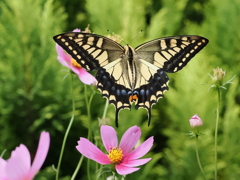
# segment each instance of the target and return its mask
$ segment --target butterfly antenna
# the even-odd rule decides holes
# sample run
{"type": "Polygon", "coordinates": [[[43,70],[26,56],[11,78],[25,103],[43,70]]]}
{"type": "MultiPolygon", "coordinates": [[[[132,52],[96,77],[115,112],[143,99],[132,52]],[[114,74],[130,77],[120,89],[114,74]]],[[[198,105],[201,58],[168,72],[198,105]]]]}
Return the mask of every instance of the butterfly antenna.
{"type": "Polygon", "coordinates": [[[136,36],[131,40],[129,44],[133,42],[143,31],[144,30],[140,30],[136,36]]]}
{"type": "Polygon", "coordinates": [[[106,31],[110,34],[107,36],[107,37],[118,43],[123,42],[126,46],[127,43],[118,35],[114,33],[109,30],[106,31]]]}
{"type": "Polygon", "coordinates": [[[126,43],[121,37],[113,33],[109,30],[106,31],[110,34],[109,36],[111,37],[107,37],[119,43],[122,42],[126,45],[132,44],[131,43],[132,42],[145,30],[140,30],[138,34],[130,41],[130,43],[126,43]]]}
{"type": "Polygon", "coordinates": [[[146,26],[141,30],[140,30],[136,36],[130,41],[130,43],[134,41],[142,32],[147,30],[147,26],[146,26]]]}

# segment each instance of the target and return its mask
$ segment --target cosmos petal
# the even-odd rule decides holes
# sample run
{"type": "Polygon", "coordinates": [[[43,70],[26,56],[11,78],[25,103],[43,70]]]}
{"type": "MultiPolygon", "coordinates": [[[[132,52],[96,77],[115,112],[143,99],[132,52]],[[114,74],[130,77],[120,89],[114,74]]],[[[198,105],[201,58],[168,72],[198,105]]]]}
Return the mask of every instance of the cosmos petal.
{"type": "Polygon", "coordinates": [[[57,58],[59,62],[63,65],[67,67],[70,67],[71,61],[72,57],[64,52],[63,48],[61,47],[57,44],[56,45],[56,49],[58,56],[57,58]]]}
{"type": "Polygon", "coordinates": [[[145,164],[151,160],[153,158],[146,158],[144,159],[130,160],[123,160],[123,162],[121,164],[127,167],[134,167],[139,166],[145,164]]]}
{"type": "Polygon", "coordinates": [[[72,31],[74,32],[81,32],[81,30],[77,28],[72,31]]]}
{"type": "Polygon", "coordinates": [[[12,150],[11,156],[7,162],[6,167],[6,172],[8,179],[15,180],[23,179],[23,178],[27,177],[29,172],[31,163],[30,154],[28,150],[25,145],[21,144],[18,148],[17,146],[16,148],[13,152],[12,150]]]}
{"type": "Polygon", "coordinates": [[[131,152],[125,155],[126,160],[132,160],[140,158],[146,154],[151,148],[153,145],[153,140],[154,142],[153,136],[149,138],[139,146],[131,152]]]}
{"type": "Polygon", "coordinates": [[[89,85],[94,84],[92,85],[96,85],[96,80],[94,76],[93,76],[84,69],[83,68],[79,68],[81,69],[78,69],[78,73],[76,73],[81,81],[85,84],[89,85]]]}
{"type": "Polygon", "coordinates": [[[39,142],[36,154],[33,162],[32,165],[30,172],[30,179],[34,179],[33,178],[40,169],[42,167],[43,163],[45,160],[49,149],[50,143],[50,136],[48,132],[43,131],[40,136],[39,142]]]}
{"type": "Polygon", "coordinates": [[[128,167],[121,164],[115,166],[116,168],[117,173],[121,175],[126,175],[134,172],[140,169],[141,168],[138,168],[128,167]]]}
{"type": "Polygon", "coordinates": [[[101,137],[104,145],[107,151],[108,152],[111,148],[119,146],[118,145],[118,140],[115,129],[113,127],[105,125],[102,125],[100,130],[101,134],[101,137]]]}
{"type": "Polygon", "coordinates": [[[79,141],[78,140],[78,145],[76,147],[79,152],[84,156],[97,162],[101,164],[109,164],[111,163],[109,159],[106,154],[105,154],[92,143],[88,140],[89,139],[83,138],[81,137],[79,141]]]}
{"type": "Polygon", "coordinates": [[[119,147],[121,148],[124,155],[130,152],[134,147],[140,138],[141,134],[141,132],[140,128],[136,126],[133,126],[129,128],[124,134],[120,142],[120,143],[119,147]]]}
{"type": "Polygon", "coordinates": [[[5,160],[0,157],[0,180],[7,180],[6,169],[6,164],[7,164],[6,160],[5,160]]]}

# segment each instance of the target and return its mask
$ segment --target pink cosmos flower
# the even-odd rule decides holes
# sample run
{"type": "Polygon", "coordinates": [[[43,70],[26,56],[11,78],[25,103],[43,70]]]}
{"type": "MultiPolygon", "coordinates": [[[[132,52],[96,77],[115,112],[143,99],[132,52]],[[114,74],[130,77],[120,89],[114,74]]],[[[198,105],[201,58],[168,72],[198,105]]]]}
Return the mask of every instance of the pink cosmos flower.
{"type": "Polygon", "coordinates": [[[139,127],[135,126],[131,127],[126,131],[121,139],[119,146],[118,144],[118,140],[115,129],[110,126],[102,125],[100,130],[103,143],[106,149],[107,153],[108,154],[104,154],[103,152],[87,139],[81,137],[76,147],[79,152],[86,157],[104,165],[107,164],[113,164],[118,174],[123,175],[129,174],[136,171],[141,169],[136,167],[144,164],[151,160],[151,158],[139,159],[147,153],[151,148],[153,144],[153,136],[149,138],[139,146],[133,150],[136,144],[139,140],[141,135],[141,131],[139,127]]]}
{"type": "MultiPolygon", "coordinates": [[[[65,66],[71,69],[74,73],[78,75],[79,78],[84,84],[91,85],[91,84],[96,85],[96,80],[94,76],[93,76],[89,73],[83,68],[81,67],[79,63],[68,54],[66,54],[62,47],[60,47],[57,43],[56,45],[56,49],[58,56],[57,58],[60,63],[65,66]]],[[[78,29],[76,29],[72,32],[80,32],[80,30],[78,29]]]]}
{"type": "Polygon", "coordinates": [[[189,121],[190,122],[190,126],[193,127],[198,127],[203,125],[203,123],[200,117],[196,114],[197,115],[192,116],[189,121]]]}
{"type": "Polygon", "coordinates": [[[11,156],[7,161],[3,159],[0,156],[0,180],[32,180],[37,173],[40,169],[47,155],[50,143],[50,136],[48,132],[43,131],[40,136],[40,138],[37,150],[37,151],[31,167],[31,159],[30,154],[28,150],[25,145],[22,144],[13,151],[12,150],[11,156]]]}

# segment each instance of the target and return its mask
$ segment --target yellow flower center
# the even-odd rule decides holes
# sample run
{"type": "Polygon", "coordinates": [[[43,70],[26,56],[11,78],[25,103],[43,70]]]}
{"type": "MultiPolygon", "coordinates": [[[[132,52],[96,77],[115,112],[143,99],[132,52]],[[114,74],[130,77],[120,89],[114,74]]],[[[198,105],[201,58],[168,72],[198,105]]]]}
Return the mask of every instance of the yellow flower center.
{"type": "Polygon", "coordinates": [[[71,62],[74,67],[81,69],[79,68],[82,68],[80,64],[74,59],[72,57],[71,62]]]}
{"type": "Polygon", "coordinates": [[[111,162],[112,163],[117,164],[121,163],[123,156],[124,156],[122,152],[121,148],[115,147],[110,150],[109,151],[108,157],[111,162]]]}

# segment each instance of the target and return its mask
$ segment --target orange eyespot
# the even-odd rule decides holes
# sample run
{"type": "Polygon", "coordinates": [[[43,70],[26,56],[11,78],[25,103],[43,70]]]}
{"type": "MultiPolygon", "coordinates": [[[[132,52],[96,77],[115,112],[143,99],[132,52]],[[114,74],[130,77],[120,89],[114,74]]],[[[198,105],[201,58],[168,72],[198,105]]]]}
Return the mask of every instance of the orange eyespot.
{"type": "Polygon", "coordinates": [[[135,94],[130,96],[129,97],[129,101],[132,102],[136,102],[138,100],[138,96],[135,94]]]}

